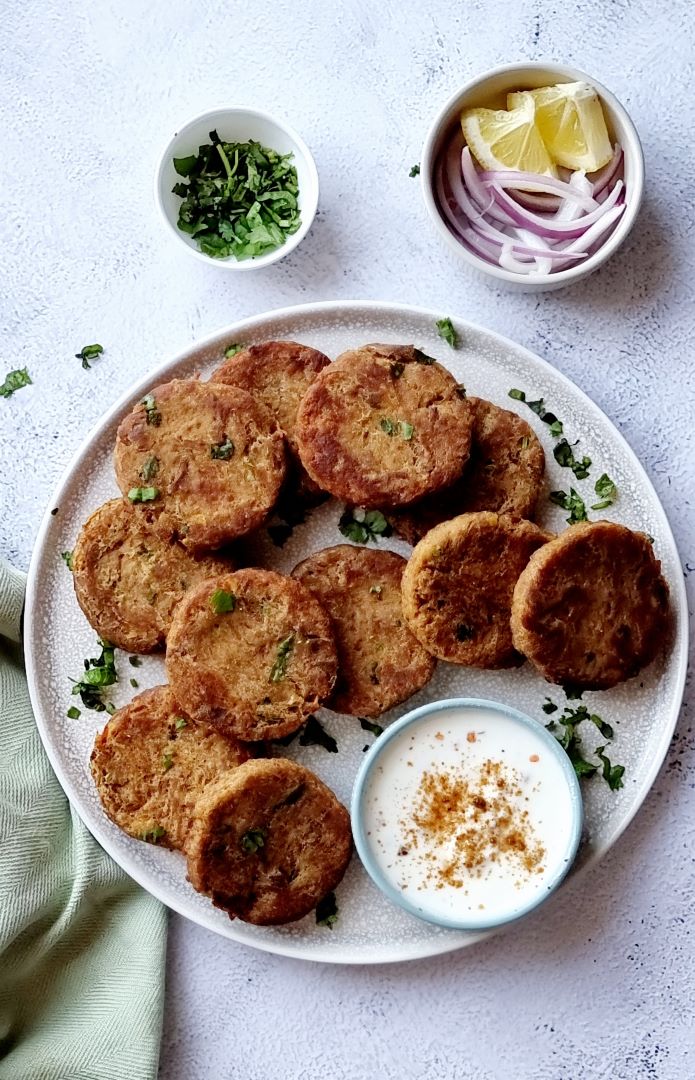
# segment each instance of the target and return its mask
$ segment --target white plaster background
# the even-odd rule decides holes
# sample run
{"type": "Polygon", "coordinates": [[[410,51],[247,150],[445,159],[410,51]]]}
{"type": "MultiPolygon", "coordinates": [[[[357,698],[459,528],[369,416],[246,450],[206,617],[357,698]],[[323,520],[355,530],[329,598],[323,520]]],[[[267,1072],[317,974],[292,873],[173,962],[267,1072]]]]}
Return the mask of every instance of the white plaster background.
{"type": "MultiPolygon", "coordinates": [[[[240,0],[111,0],[0,0],[0,240],[4,257],[0,286],[0,373],[27,364],[35,385],[0,403],[0,553],[24,568],[51,488],[81,440],[106,407],[142,373],[197,337],[239,317],[291,303],[328,298],[401,300],[460,314],[507,334],[550,360],[578,382],[618,425],[643,460],[671,518],[686,574],[695,564],[694,204],[693,61],[695,43],[688,0],[536,0],[534,4],[492,0],[408,2],[240,0]],[[433,112],[462,81],[486,67],[518,58],[567,60],[609,84],[630,110],[644,141],[648,178],[645,206],[630,241],[600,273],[570,290],[536,297],[499,292],[461,266],[434,235],[425,217],[417,181],[407,178],[433,112]],[[150,187],[158,150],[183,120],[217,102],[248,102],[284,115],[304,136],[315,154],[321,181],[320,214],[309,236],[291,257],[266,270],[236,276],[198,263],[170,242],[154,213],[150,187]],[[96,339],[106,354],[87,373],[72,354],[96,339]]],[[[395,967],[341,969],[253,953],[172,916],[161,1073],[164,1080],[441,1080],[687,1079],[695,1074],[693,909],[695,905],[695,745],[686,704],[667,762],[641,812],[610,856],[535,916],[503,936],[452,956],[395,967]]]]}

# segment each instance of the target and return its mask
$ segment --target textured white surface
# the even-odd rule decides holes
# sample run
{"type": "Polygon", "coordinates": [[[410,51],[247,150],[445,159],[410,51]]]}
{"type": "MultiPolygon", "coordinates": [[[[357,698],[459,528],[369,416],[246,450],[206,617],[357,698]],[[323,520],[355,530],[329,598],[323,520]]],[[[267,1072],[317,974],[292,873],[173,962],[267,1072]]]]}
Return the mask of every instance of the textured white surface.
{"type": "MultiPolygon", "coordinates": [[[[573,377],[616,422],[646,465],[675,527],[685,572],[695,565],[693,487],[693,238],[691,97],[693,34],[686,0],[511,4],[503,0],[406,4],[252,4],[175,0],[12,4],[5,0],[2,10],[0,235],[5,255],[2,291],[3,371],[27,363],[36,384],[0,405],[0,551],[25,567],[44,504],[75,447],[115,398],[151,366],[209,330],[256,311],[309,299],[369,297],[421,303],[487,324],[535,350],[573,377]],[[416,159],[430,116],[455,87],[481,68],[519,57],[565,59],[597,75],[627,104],[644,140],[648,179],[644,210],[628,243],[602,271],[574,289],[537,298],[498,292],[465,270],[432,233],[408,168],[416,159]],[[152,209],[151,181],[158,150],[183,119],[223,100],[249,102],[285,115],[311,145],[321,178],[320,214],[309,236],[289,259],[256,274],[230,276],[198,264],[169,241],[152,209]],[[108,351],[89,373],[71,354],[97,339],[108,351]]],[[[161,1075],[167,1080],[397,1077],[547,1080],[584,1078],[684,1078],[694,1074],[692,1046],[695,744],[686,707],[666,766],[638,817],[610,857],[521,928],[458,955],[394,968],[336,970],[259,954],[173,918],[161,1075]]]]}

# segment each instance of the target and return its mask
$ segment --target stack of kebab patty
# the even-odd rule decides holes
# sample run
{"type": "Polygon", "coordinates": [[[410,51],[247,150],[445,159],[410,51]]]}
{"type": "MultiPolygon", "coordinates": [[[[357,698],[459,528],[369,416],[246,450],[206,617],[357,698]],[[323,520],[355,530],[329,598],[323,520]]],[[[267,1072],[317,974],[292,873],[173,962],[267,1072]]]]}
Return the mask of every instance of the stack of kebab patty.
{"type": "Polygon", "coordinates": [[[333,364],[321,352],[293,342],[275,341],[247,348],[225,361],[208,381],[174,380],[153,389],[120,424],[115,448],[116,479],[123,496],[96,510],[82,529],[72,558],[77,599],[100,637],[132,652],[152,652],[166,642],[167,685],[143,692],[114,714],[96,740],[91,767],[106,813],[128,834],[185,852],[191,883],[231,916],[266,925],[304,917],[342,878],[352,853],[349,815],[332,792],[309,770],[280,756],[265,757],[269,742],[293,734],[319,706],[374,719],[427,685],[438,659],[483,668],[516,666],[526,657],[550,680],[590,688],[605,688],[633,675],[657,654],[667,615],[668,591],[646,536],[606,522],[573,526],[556,538],[531,522],[544,477],[544,451],[531,427],[515,414],[467,394],[443,366],[413,346],[369,345],[342,354],[333,364]],[[264,568],[237,569],[226,545],[260,527],[279,500],[310,502],[325,492],[356,506],[383,510],[398,533],[416,546],[409,561],[392,552],[342,544],[314,553],[286,576],[264,568]],[[597,559],[609,580],[607,589],[595,587],[597,559]]]}

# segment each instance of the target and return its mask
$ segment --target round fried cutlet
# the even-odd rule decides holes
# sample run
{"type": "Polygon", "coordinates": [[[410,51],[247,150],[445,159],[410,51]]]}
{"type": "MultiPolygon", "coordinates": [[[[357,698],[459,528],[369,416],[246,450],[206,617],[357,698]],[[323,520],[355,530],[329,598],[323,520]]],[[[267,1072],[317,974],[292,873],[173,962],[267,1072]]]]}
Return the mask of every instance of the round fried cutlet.
{"type": "Polygon", "coordinates": [[[302,399],[318,373],[331,362],[329,358],[319,351],[292,341],[279,340],[249,346],[223,362],[211,376],[211,381],[239,387],[252,395],[256,401],[260,401],[276,419],[286,438],[294,466],[293,488],[306,489],[308,494],[316,494],[319,490],[300,464],[295,434],[297,413],[302,399]]]}
{"type": "Polygon", "coordinates": [[[344,353],[316,377],[299,407],[296,436],[302,463],[318,486],[349,503],[372,508],[393,507],[409,504],[452,483],[461,473],[469,455],[474,412],[452,375],[441,365],[412,346],[367,345],[344,353]]]}
{"type": "Polygon", "coordinates": [[[158,532],[123,499],[115,499],[106,503],[91,515],[80,531],[72,555],[73,578],[77,599],[88,621],[102,639],[125,650],[143,653],[152,652],[163,645],[170,625],[174,609],[187,589],[202,580],[235,569],[231,559],[212,554],[195,556],[173,538],[167,539],[158,532]]]}
{"type": "Polygon", "coordinates": [[[408,542],[414,545],[434,526],[461,514],[484,510],[529,519],[533,518],[545,471],[545,456],[541,443],[528,423],[514,412],[501,408],[483,399],[471,397],[469,401],[474,413],[473,438],[469,460],[461,477],[452,485],[404,510],[390,512],[388,519],[393,528],[408,542]]]}
{"type": "Polygon", "coordinates": [[[511,622],[514,644],[550,682],[590,690],[607,689],[637,674],[655,658],[667,635],[669,590],[647,535],[618,524],[601,521],[574,525],[533,555],[514,588],[511,622]]]}
{"type": "Polygon", "coordinates": [[[227,911],[230,917],[261,925],[283,924],[302,918],[341,881],[349,862],[352,846],[349,814],[330,789],[305,767],[284,758],[250,761],[206,790],[197,803],[194,830],[187,848],[189,880],[197,890],[210,896],[215,906],[227,911]]]}
{"type": "Polygon", "coordinates": [[[227,739],[208,726],[197,724],[180,711],[169,686],[157,686],[138,695],[127,705],[116,712],[96,738],[90,761],[90,767],[104,809],[111,820],[132,837],[176,849],[184,849],[191,829],[196,802],[207,787],[248,759],[250,751],[234,739],[227,739]]]}
{"type": "Polygon", "coordinates": [[[117,482],[124,496],[135,500],[136,509],[152,520],[163,534],[179,536],[182,543],[193,550],[213,549],[261,525],[276,501],[285,475],[284,437],[272,415],[248,393],[240,388],[191,380],[175,380],[154,388],[124,419],[118,428],[114,459],[117,482]]]}
{"type": "Polygon", "coordinates": [[[309,589],[331,617],[338,654],[338,677],[335,690],[327,705],[336,711],[366,717],[377,717],[421,689],[430,680],[436,663],[409,630],[402,611],[401,581],[407,561],[394,552],[340,545],[317,552],[296,566],[292,574],[309,589]]]}
{"type": "Polygon", "coordinates": [[[484,511],[460,516],[435,527],[417,544],[406,567],[402,587],[404,612],[412,631],[429,652],[441,659],[463,665],[482,668],[499,668],[519,665],[523,659],[514,648],[509,621],[514,586],[533,552],[547,541],[549,536],[531,522],[484,511]]]}
{"type": "Polygon", "coordinates": [[[251,741],[279,738],[296,731],[333,691],[338,661],[329,617],[307,589],[297,581],[268,570],[246,569],[205,581],[188,592],[177,607],[167,641],[166,668],[174,693],[194,719],[211,724],[223,733],[251,741]]]}

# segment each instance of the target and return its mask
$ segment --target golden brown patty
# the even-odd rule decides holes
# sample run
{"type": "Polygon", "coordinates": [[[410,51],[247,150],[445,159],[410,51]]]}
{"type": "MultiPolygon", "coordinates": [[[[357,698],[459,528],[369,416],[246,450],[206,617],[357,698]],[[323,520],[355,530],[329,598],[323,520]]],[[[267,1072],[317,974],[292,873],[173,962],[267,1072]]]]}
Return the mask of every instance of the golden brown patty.
{"type": "Polygon", "coordinates": [[[633,676],[653,660],[663,643],[667,632],[669,590],[647,536],[617,524],[601,521],[574,525],[533,555],[514,588],[511,621],[514,643],[549,681],[584,689],[605,689],[633,676]]]}
{"type": "Polygon", "coordinates": [[[402,610],[401,581],[407,560],[392,552],[341,545],[320,551],[299,564],[292,572],[312,593],[331,616],[338,653],[338,681],[327,707],[357,716],[376,717],[411,696],[428,682],[434,672],[435,662],[408,629],[402,610]]]}
{"type": "Polygon", "coordinates": [[[532,523],[486,511],[464,515],[436,526],[415,547],[403,577],[403,607],[411,629],[428,651],[439,658],[467,666],[493,668],[513,666],[523,661],[513,646],[509,619],[514,586],[533,552],[547,541],[549,536],[532,523]]]}
{"type": "Polygon", "coordinates": [[[483,399],[471,397],[469,401],[474,413],[473,439],[469,461],[461,478],[449,487],[402,511],[392,511],[388,516],[389,521],[402,537],[414,545],[435,525],[464,513],[485,510],[529,519],[533,517],[545,470],[545,458],[542,446],[530,425],[515,413],[501,408],[483,399]]]}
{"type": "Polygon", "coordinates": [[[337,665],[336,651],[329,617],[307,589],[297,581],[266,569],[245,569],[204,582],[188,592],[176,610],[168,637],[166,663],[172,688],[191,716],[226,733],[249,741],[279,738],[297,730],[311,713],[329,696],[335,681],[337,665]],[[215,607],[229,609],[216,613],[215,607]]]}
{"type": "Polygon", "coordinates": [[[166,535],[175,534],[191,549],[214,548],[261,525],[276,501],[285,473],[284,437],[267,410],[243,390],[233,387],[190,380],[175,380],[154,388],[119,425],[114,458],[117,481],[124,496],[142,489],[155,497],[136,506],[155,521],[157,528],[166,535]]]}
{"type": "Polygon", "coordinates": [[[123,649],[135,652],[151,652],[163,644],[170,625],[174,609],[186,590],[203,579],[235,569],[231,559],[211,554],[195,557],[175,540],[162,537],[147,521],[122,499],[114,499],[101,506],[84,524],[77,539],[72,558],[73,580],[78,601],[88,621],[101,638],[123,649]]]}
{"type": "Polygon", "coordinates": [[[302,918],[341,881],[351,856],[351,832],[349,814],[332,792],[311,771],[287,759],[251,760],[205,792],[197,804],[194,831],[187,850],[189,880],[198,891],[211,895],[214,905],[227,911],[230,917],[261,925],[281,924],[302,918]]]}
{"type": "Polygon", "coordinates": [[[298,413],[296,434],[301,459],[310,476],[324,489],[350,503],[368,507],[392,507],[408,504],[453,482],[459,476],[469,457],[473,413],[451,373],[413,346],[369,345],[346,352],[319,374],[304,397],[298,413]]]}
{"type": "Polygon", "coordinates": [[[196,801],[207,786],[249,759],[249,751],[235,740],[225,738],[207,726],[196,724],[181,712],[168,686],[159,686],[139,694],[127,705],[116,712],[96,739],[89,764],[105,811],[120,828],[133,837],[177,849],[184,848],[191,828],[196,801]]]}

